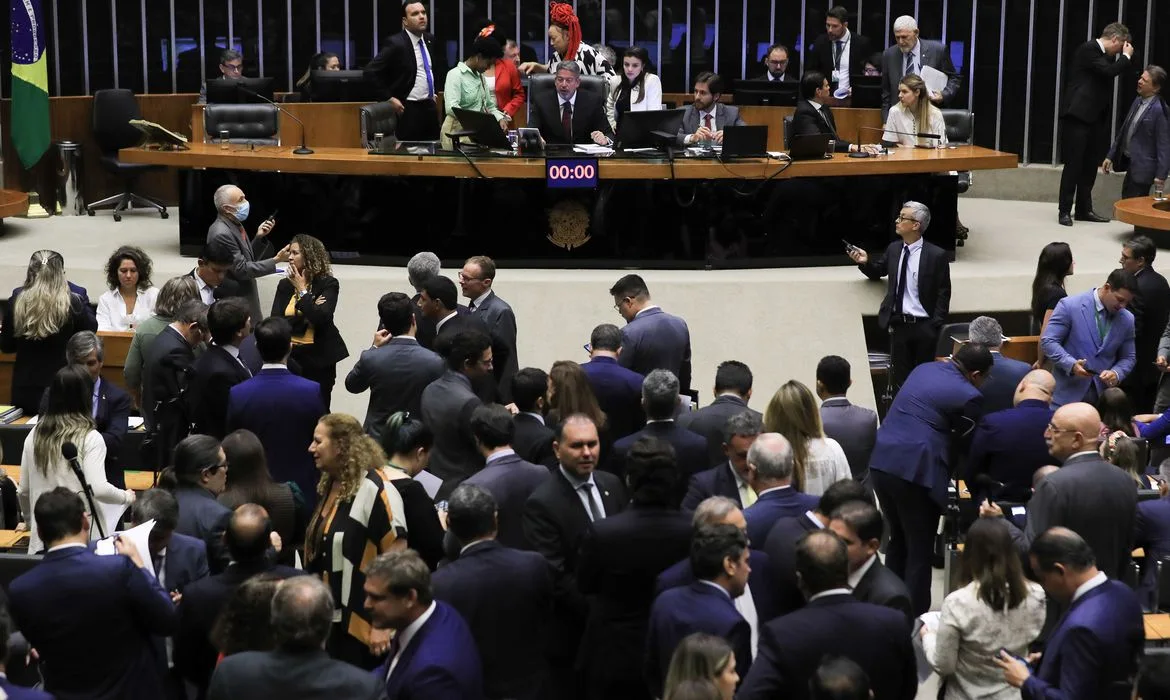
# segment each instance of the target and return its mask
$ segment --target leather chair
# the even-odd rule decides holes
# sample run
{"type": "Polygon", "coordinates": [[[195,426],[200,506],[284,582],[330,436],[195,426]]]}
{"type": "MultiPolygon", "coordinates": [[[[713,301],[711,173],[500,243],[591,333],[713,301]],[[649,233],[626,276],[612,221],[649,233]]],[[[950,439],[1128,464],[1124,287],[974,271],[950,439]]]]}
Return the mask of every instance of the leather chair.
{"type": "Polygon", "coordinates": [[[360,131],[363,147],[367,149],[372,148],[374,141],[374,135],[379,133],[383,134],[384,139],[393,138],[397,128],[397,114],[389,102],[378,102],[361,106],[359,110],[360,131]]]}
{"type": "MultiPolygon", "coordinates": [[[[530,118],[532,104],[541,94],[556,93],[555,82],[555,74],[535,74],[530,77],[528,89],[528,100],[526,117],[530,118]]],[[[608,97],[609,83],[607,79],[602,76],[582,75],[579,91],[592,92],[600,98],[603,106],[605,105],[608,97]]]]}
{"type": "Polygon", "coordinates": [[[86,206],[87,213],[94,217],[96,209],[113,207],[113,219],[120,222],[122,213],[135,205],[157,209],[162,218],[169,218],[166,206],[160,202],[134,192],[134,183],[144,173],[164,170],[163,166],[122,162],[118,158],[118,151],[123,148],[133,147],[141,142],[143,133],[129,124],[129,120],[141,118],[141,112],[133,92],[125,89],[98,90],[93,97],[93,133],[101,153],[99,161],[103,168],[115,175],[122,181],[124,190],[120,193],[92,203],[86,206]]]}
{"type": "Polygon", "coordinates": [[[964,336],[968,335],[970,323],[948,323],[943,325],[940,329],[936,345],[935,357],[948,357],[954,352],[954,342],[952,337],[956,335],[964,336]]]}
{"type": "MultiPolygon", "coordinates": [[[[973,140],[974,115],[972,111],[960,109],[942,109],[946,130],[947,141],[952,144],[971,144],[973,140]]],[[[968,171],[958,172],[958,193],[962,194],[970,189],[972,182],[972,173],[968,171]]],[[[966,237],[965,231],[958,237],[957,245],[962,245],[966,237]]]]}
{"type": "Polygon", "coordinates": [[[279,111],[275,106],[267,104],[239,104],[209,103],[204,106],[204,143],[220,143],[219,132],[224,131],[228,132],[228,143],[266,145],[279,145],[279,111]]]}

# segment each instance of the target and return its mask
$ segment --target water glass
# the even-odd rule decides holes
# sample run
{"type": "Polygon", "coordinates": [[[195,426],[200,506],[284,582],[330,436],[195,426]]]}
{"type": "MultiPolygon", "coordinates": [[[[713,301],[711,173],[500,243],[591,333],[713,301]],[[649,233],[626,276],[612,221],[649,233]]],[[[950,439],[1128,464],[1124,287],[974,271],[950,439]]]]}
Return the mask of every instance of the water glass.
{"type": "Polygon", "coordinates": [[[230,136],[230,132],[227,130],[219,130],[219,136],[220,148],[223,150],[228,150],[230,146],[229,142],[230,136]]]}

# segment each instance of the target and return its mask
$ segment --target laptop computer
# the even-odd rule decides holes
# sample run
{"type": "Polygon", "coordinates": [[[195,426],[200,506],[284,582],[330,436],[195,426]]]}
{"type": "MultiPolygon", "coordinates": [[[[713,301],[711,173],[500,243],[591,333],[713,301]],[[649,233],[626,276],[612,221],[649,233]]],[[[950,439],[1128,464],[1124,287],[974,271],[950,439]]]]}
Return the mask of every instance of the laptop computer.
{"type": "Polygon", "coordinates": [[[452,110],[465,131],[475,132],[471,140],[480,145],[489,148],[511,150],[511,146],[506,135],[493,115],[487,113],[463,109],[457,107],[452,110]]]}
{"type": "Polygon", "coordinates": [[[793,161],[802,160],[817,160],[826,158],[829,141],[833,138],[828,134],[797,134],[790,138],[789,156],[793,161]]]}
{"type": "Polygon", "coordinates": [[[767,158],[767,141],[768,127],[764,125],[746,125],[744,126],[728,126],[723,129],[723,140],[720,158],[725,161],[736,158],[767,158]]]}

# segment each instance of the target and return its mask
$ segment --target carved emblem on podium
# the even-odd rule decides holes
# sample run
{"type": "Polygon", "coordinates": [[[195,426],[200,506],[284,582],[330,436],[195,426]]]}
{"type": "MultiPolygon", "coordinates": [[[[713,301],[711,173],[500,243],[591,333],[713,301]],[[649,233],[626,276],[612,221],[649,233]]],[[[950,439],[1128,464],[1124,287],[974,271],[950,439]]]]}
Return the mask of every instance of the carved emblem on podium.
{"type": "Polygon", "coordinates": [[[580,247],[589,241],[591,237],[588,232],[590,222],[589,215],[584,205],[576,199],[564,199],[554,205],[548,212],[550,231],[547,239],[555,245],[568,250],[580,247]]]}

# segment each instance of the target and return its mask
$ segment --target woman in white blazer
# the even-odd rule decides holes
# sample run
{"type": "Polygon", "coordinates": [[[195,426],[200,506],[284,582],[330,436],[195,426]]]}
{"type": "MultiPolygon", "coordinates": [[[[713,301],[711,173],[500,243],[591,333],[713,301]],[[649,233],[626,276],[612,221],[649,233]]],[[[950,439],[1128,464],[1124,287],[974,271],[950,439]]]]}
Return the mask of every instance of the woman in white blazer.
{"type": "Polygon", "coordinates": [[[97,319],[99,331],[131,331],[140,323],[153,315],[159,289],[152,286],[151,279],[152,262],[148,255],[138,247],[124,245],[112,254],[106,265],[108,291],[98,299],[97,319]]]}
{"type": "Polygon", "coordinates": [[[628,111],[654,111],[663,109],[661,80],[651,71],[648,52],[644,48],[637,46],[631,46],[624,51],[622,59],[622,69],[620,81],[610,93],[607,103],[607,116],[616,134],[621,115],[628,111]]]}

